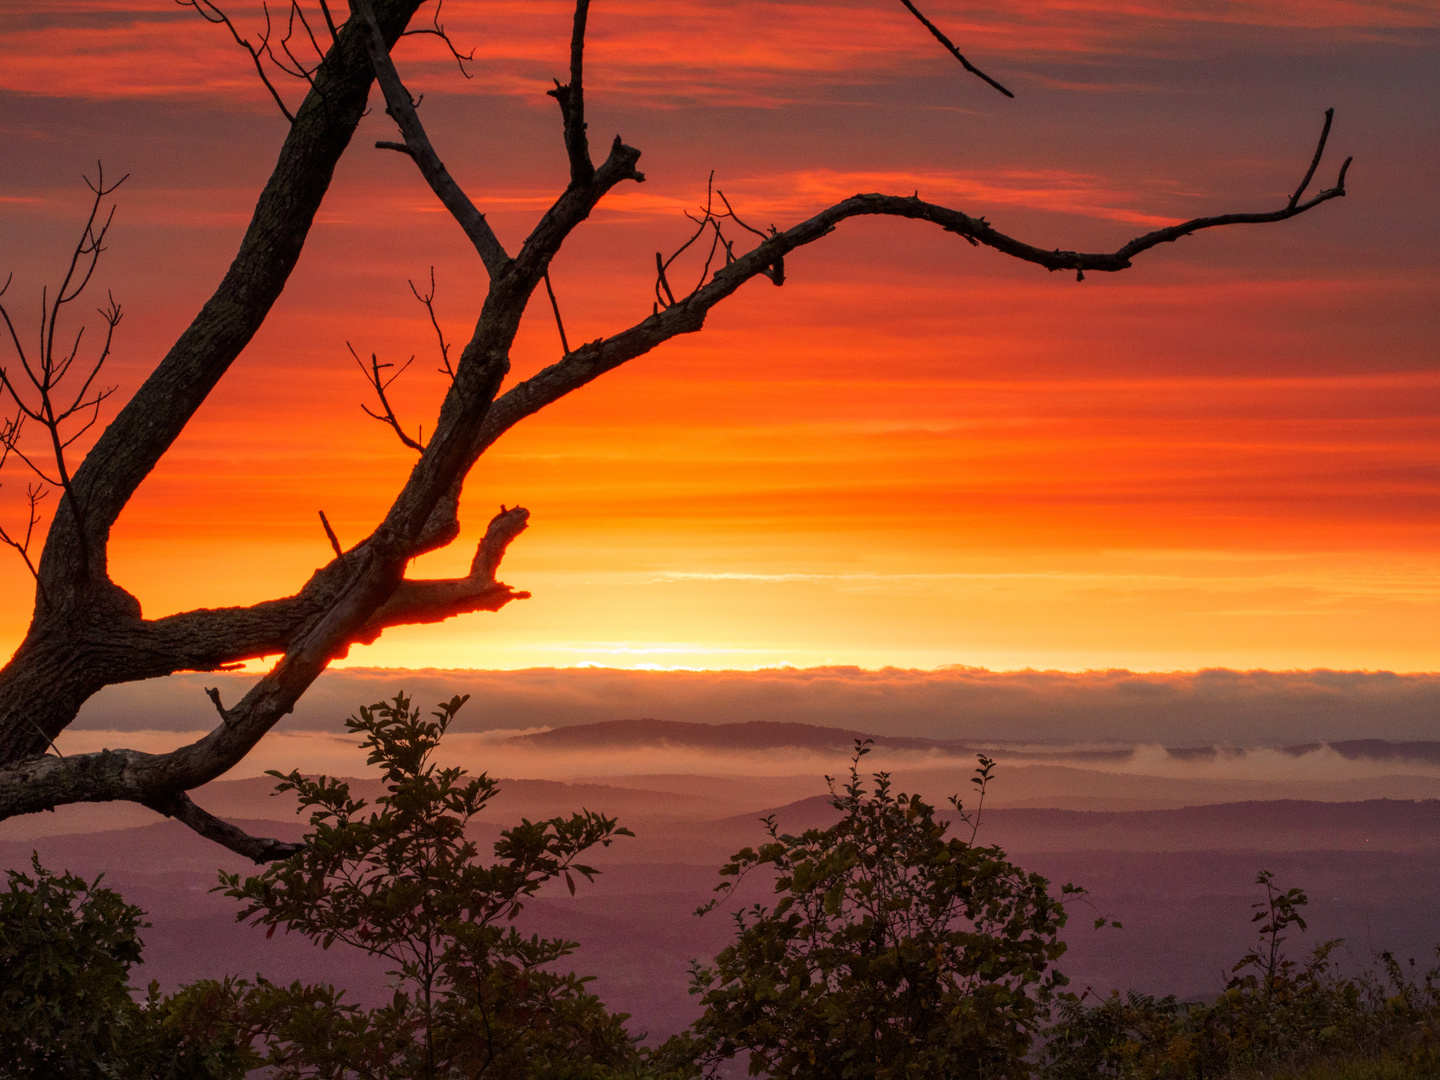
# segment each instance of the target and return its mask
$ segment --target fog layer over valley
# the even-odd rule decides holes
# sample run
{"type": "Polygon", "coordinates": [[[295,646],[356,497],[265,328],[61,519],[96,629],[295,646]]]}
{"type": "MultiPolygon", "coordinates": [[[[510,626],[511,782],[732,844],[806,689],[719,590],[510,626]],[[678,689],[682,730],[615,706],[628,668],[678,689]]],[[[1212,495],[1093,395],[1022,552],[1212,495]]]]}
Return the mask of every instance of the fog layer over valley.
{"type": "MultiPolygon", "coordinates": [[[[341,730],[339,720],[361,705],[404,692],[421,704],[470,693],[472,700],[457,722],[456,731],[548,728],[643,717],[713,724],[752,721],[790,722],[942,740],[1000,740],[1071,744],[1095,741],[1166,745],[1292,745],[1324,740],[1382,739],[1396,741],[1440,739],[1440,674],[1351,671],[1238,671],[1223,669],[1169,673],[1026,671],[997,672],[965,667],[917,670],[834,667],[745,671],[656,671],[579,667],[505,671],[339,669],[323,674],[278,730],[341,730]]],[[[255,680],[252,674],[205,673],[110,687],[88,701],[72,729],[189,731],[209,727],[214,714],[203,688],[218,687],[225,702],[237,700],[255,680]]]]}

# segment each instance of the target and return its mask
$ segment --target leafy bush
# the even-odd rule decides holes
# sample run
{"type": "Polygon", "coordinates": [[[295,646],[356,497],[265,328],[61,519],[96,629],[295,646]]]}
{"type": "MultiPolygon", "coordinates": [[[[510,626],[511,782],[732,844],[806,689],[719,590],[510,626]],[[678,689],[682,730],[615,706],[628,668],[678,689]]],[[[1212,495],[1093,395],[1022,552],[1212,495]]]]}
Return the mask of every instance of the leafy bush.
{"type": "Polygon", "coordinates": [[[774,907],[758,903],[734,912],[736,938],[708,965],[692,965],[692,989],[704,1006],[699,1021],[655,1052],[644,1051],[578,975],[560,969],[576,942],[521,934],[512,921],[546,882],[594,877],[582,853],[629,833],[610,818],[586,812],[505,829],[486,863],[466,830],[499,790],[494,780],[435,765],[432,755],[465,699],[456,697],[424,720],[402,694],[347,721],[383,773],[386,788],[371,807],[333,779],[278,774],[277,790],[295,792],[310,824],[302,852],[254,877],[221,874],[221,889],[241,902],[240,919],[300,933],[328,948],[338,942],[389,960],[394,993],[385,1004],[367,1009],[329,985],[207,980],[168,996],[134,991],[126,981],[141,955],[142,912],[99,883],[47,870],[32,856],[32,874],[13,870],[0,900],[0,1080],[236,1080],[262,1065],[268,1077],[325,1080],[462,1077],[538,1080],[684,1080],[732,1072],[742,1055],[752,1075],[843,1080],[919,1080],[1039,1077],[1043,1080],[1406,1080],[1440,1074],[1440,966],[1421,974],[1384,952],[1377,971],[1345,979],[1331,960],[1339,941],[1323,941],[1303,963],[1289,957],[1287,939],[1305,928],[1306,894],[1260,872],[1256,943],[1234,966],[1225,992],[1208,1005],[1118,992],[1099,1000],[1067,993],[1056,969],[1067,914],[1045,880],[975,842],[993,762],[980,757],[977,811],[951,801],[968,835],[955,836],[919,796],[893,793],[887,773],[862,783],[858,767],[868,748],[859,742],[844,789],[829,781],[838,823],[793,837],[765,818],[769,841],[731,857],[708,913],[756,872],[773,874],[774,907]]]}
{"type": "MultiPolygon", "coordinates": [[[[938,1078],[1023,1076],[1029,1071],[1024,1058],[1054,992],[1066,980],[1050,966],[1066,949],[1057,937],[1066,915],[1043,878],[1008,863],[1001,849],[974,844],[979,810],[973,820],[954,797],[955,810],[971,826],[969,839],[946,837],[948,827],[918,795],[893,794],[887,773],[875,773],[873,791],[867,791],[857,769],[867,747],[858,743],[847,786],[832,799],[843,818],[829,829],[782,835],[773,817],[764,821],[771,841],[739,852],[722,870],[721,899],[732,894],[741,879],[761,867],[774,870],[775,907],[758,904],[735,913],[736,941],[721,951],[712,966],[694,966],[692,993],[701,994],[705,1011],[688,1035],[665,1048],[672,1061],[689,1056],[696,1067],[712,1071],[742,1052],[748,1054],[750,1073],[789,1077],[938,1078]]],[[[983,758],[975,780],[982,800],[993,762],[983,758]]]]}
{"type": "Polygon", "coordinates": [[[402,694],[346,721],[383,771],[387,789],[371,809],[338,780],[279,774],[278,791],[295,791],[311,820],[303,851],[249,879],[222,874],[222,888],[244,905],[238,918],[299,932],[327,948],[338,941],[390,960],[395,989],[392,1000],[377,1009],[363,1009],[330,986],[277,986],[262,979],[247,991],[242,1010],[247,1023],[267,1041],[270,1064],[278,1077],[482,1077],[598,1076],[633,1065],[638,1053],[620,1015],[609,1013],[577,974],[558,974],[552,966],[575,950],[576,942],[523,935],[509,922],[547,881],[563,877],[573,894],[575,874],[591,879],[596,871],[576,861],[585,850],[630,833],[610,818],[589,812],[508,828],[494,846],[495,863],[483,863],[465,829],[498,791],[494,779],[436,766],[430,758],[465,698],[457,697],[424,720],[402,694]]]}
{"type": "Polygon", "coordinates": [[[1091,1005],[1071,994],[1061,1001],[1058,1022],[1046,1033],[1043,1080],[1197,1080],[1234,1075],[1277,1074],[1277,1070],[1301,1068],[1305,1063],[1377,1060],[1385,1053],[1403,1074],[1412,1066],[1434,1068],[1440,1043],[1440,966],[1417,979],[1406,973],[1390,953],[1380,954],[1383,978],[1373,971],[1354,978],[1341,977],[1331,958],[1340,940],[1322,941],[1303,964],[1290,958],[1283,947],[1289,927],[1307,928],[1301,910],[1309,900],[1300,888],[1279,889],[1268,871],[1262,871],[1255,882],[1266,890],[1252,920],[1260,924],[1257,944],[1235,964],[1226,991],[1212,1003],[1180,1003],[1172,996],[1161,999],[1131,993],[1122,997],[1117,991],[1091,1005]]]}
{"type": "Polygon", "coordinates": [[[137,1002],[127,982],[130,968],[141,960],[143,913],[111,890],[68,873],[58,875],[43,867],[32,853],[32,874],[7,870],[8,887],[0,896],[0,1076],[8,1080],[108,1080],[240,1077],[258,1061],[232,1019],[240,990],[234,982],[196,984],[173,996],[162,996],[153,981],[143,1001],[137,1002]]]}

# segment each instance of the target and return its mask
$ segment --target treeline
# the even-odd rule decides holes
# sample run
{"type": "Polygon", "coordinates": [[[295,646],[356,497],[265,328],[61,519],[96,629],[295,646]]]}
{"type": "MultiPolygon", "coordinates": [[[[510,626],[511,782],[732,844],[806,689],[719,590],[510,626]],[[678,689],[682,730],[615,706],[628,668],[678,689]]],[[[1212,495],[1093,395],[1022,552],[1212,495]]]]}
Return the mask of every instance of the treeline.
{"type": "Polygon", "coordinates": [[[310,824],[300,852],[252,877],[223,874],[218,887],[238,902],[238,919],[379,956],[389,963],[394,996],[379,1006],[362,1006],[333,986],[232,978],[197,982],[170,994],[132,991],[128,972],[141,958],[144,913],[99,883],[48,870],[34,858],[30,873],[12,870],[0,903],[0,1076],[8,1080],[160,1080],[265,1076],[346,1080],[693,1078],[742,1075],[849,1080],[1091,1080],[1177,1080],[1270,1075],[1341,1060],[1361,1069],[1352,1076],[1425,1076],[1440,1066],[1440,969],[1420,973],[1383,953],[1371,973],[1344,978],[1330,960],[1338,941],[1324,942],[1303,962],[1288,955],[1286,941],[1304,926],[1305,894],[1260,873],[1255,947],[1236,963],[1226,992],[1209,1004],[1137,995],[1075,995],[1058,969],[1067,910],[1084,891],[1068,884],[1058,891],[978,839],[985,792],[994,763],[982,757],[973,780],[973,810],[954,797],[955,830],[917,796],[895,793],[885,773],[861,779],[859,744],[847,781],[831,791],[840,821],[793,837],[767,819],[764,841],[733,856],[706,911],[734,920],[734,939],[709,963],[691,967],[702,1015],[686,1032],[649,1048],[564,963],[578,943],[521,933],[513,921],[542,885],[593,878],[585,853],[629,833],[611,818],[589,812],[514,826],[482,857],[466,828],[498,791],[494,780],[435,764],[433,754],[464,699],[456,697],[425,718],[402,695],[347,721],[385,778],[385,793],[369,805],[336,780],[277,774],[278,790],[295,792],[310,824]],[[753,876],[768,894],[766,902],[740,904],[739,885],[753,876]]]}

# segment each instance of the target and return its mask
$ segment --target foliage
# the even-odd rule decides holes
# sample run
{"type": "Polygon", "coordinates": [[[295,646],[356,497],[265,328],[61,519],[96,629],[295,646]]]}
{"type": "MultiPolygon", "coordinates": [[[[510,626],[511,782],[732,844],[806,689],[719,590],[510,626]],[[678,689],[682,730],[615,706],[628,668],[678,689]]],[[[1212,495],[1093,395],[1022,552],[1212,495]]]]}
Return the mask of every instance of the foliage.
{"type": "Polygon", "coordinates": [[[0,896],[0,1076],[8,1080],[108,1080],[239,1077],[259,1061],[232,1020],[240,988],[232,982],[196,984],[172,996],[162,996],[153,981],[143,1001],[137,1003],[127,982],[130,968],[141,960],[143,913],[111,890],[68,873],[55,875],[32,854],[32,874],[8,870],[8,887],[0,896]]]}
{"type": "Polygon", "coordinates": [[[1091,1005],[1071,994],[1061,1002],[1058,1022],[1047,1032],[1043,1080],[1203,1080],[1208,1077],[1266,1075],[1323,1061],[1351,1062],[1361,1076],[1384,1051],[1402,1076],[1412,1067],[1433,1069],[1440,1064],[1440,966],[1417,979],[1406,972],[1390,953],[1380,954],[1383,978],[1372,972],[1353,978],[1341,977],[1331,958],[1340,940],[1322,941],[1303,964],[1289,957],[1283,947],[1288,927],[1307,928],[1301,912],[1309,899],[1298,887],[1281,891],[1266,870],[1255,881],[1266,890],[1252,921],[1261,923],[1257,944],[1235,964],[1226,990],[1210,1005],[1115,992],[1091,1005]]]}
{"type": "Polygon", "coordinates": [[[607,816],[586,812],[503,830],[486,863],[466,830],[499,790],[495,780],[434,764],[433,753],[465,699],[454,698],[425,720],[402,694],[347,721],[384,773],[385,791],[371,807],[336,780],[277,774],[279,791],[294,791],[311,824],[301,853],[253,878],[222,874],[222,889],[241,902],[240,920],[298,932],[328,948],[338,941],[388,960],[394,994],[378,1007],[363,1007],[332,986],[212,979],[163,996],[154,982],[143,995],[126,983],[141,954],[144,913],[99,882],[49,871],[32,855],[32,873],[12,870],[0,901],[0,1080],[235,1080],[262,1066],[270,1077],[328,1080],[459,1077],[541,1080],[686,1080],[728,1072],[743,1053],[754,1076],[872,1080],[1030,1077],[1055,1080],[1408,1080],[1440,1071],[1440,965],[1424,973],[1382,952],[1377,971],[1343,978],[1331,958],[1340,941],[1324,941],[1302,962],[1285,949],[1292,930],[1306,931],[1304,890],[1281,888],[1262,870],[1254,945],[1234,965],[1225,992],[1208,1005],[1115,991],[1105,998],[1068,994],[1056,969],[1067,914],[1044,880],[975,842],[993,762],[980,757],[976,813],[950,799],[969,835],[955,836],[919,796],[893,793],[885,772],[868,789],[857,768],[867,748],[859,743],[843,790],[829,783],[839,822],[792,837],[767,817],[768,842],[733,855],[706,913],[730,898],[752,872],[773,873],[774,907],[758,903],[734,912],[736,937],[710,965],[692,965],[692,987],[704,1010],[690,1031],[646,1052],[576,974],[559,969],[576,942],[522,935],[512,921],[545,883],[594,877],[582,853],[628,833],[607,816]]]}
{"type": "Polygon", "coordinates": [[[622,1015],[610,1014],[577,975],[556,973],[552,966],[575,950],[576,942],[522,935],[511,923],[527,899],[551,879],[563,878],[573,894],[576,874],[591,879],[597,871],[576,860],[585,850],[630,833],[610,818],[590,812],[505,829],[494,847],[495,863],[483,864],[465,828],[497,793],[496,780],[434,765],[431,756],[465,698],[457,696],[425,720],[402,694],[346,721],[383,771],[387,791],[372,807],[351,797],[347,783],[278,772],[277,791],[295,791],[311,819],[303,851],[248,880],[222,873],[222,888],[243,903],[238,918],[303,934],[327,948],[339,941],[387,959],[395,994],[384,1006],[366,1010],[329,986],[278,986],[262,979],[246,993],[245,1016],[270,1045],[269,1063],[280,1077],[591,1076],[625,1066],[637,1057],[622,1015]]]}
{"type": "MultiPolygon", "coordinates": [[[[694,965],[692,992],[702,995],[704,1012],[686,1039],[668,1048],[673,1056],[688,1050],[710,1072],[743,1051],[748,1052],[750,1073],[775,1076],[888,1078],[1020,1076],[1028,1071],[1024,1058],[1054,991],[1066,981],[1050,966],[1066,949],[1057,936],[1066,914],[1043,878],[1012,865],[999,848],[974,844],[978,818],[966,814],[957,796],[950,801],[971,827],[969,839],[946,837],[948,827],[919,796],[892,793],[888,773],[875,773],[873,792],[859,778],[858,763],[868,749],[858,742],[847,786],[831,797],[843,816],[833,827],[793,836],[780,833],[774,817],[764,820],[770,842],[738,852],[722,870],[721,897],[731,895],[743,877],[762,867],[774,871],[775,907],[758,904],[735,913],[736,941],[719,952],[713,967],[694,965]]],[[[993,762],[982,758],[975,780],[982,800],[993,762]]]]}

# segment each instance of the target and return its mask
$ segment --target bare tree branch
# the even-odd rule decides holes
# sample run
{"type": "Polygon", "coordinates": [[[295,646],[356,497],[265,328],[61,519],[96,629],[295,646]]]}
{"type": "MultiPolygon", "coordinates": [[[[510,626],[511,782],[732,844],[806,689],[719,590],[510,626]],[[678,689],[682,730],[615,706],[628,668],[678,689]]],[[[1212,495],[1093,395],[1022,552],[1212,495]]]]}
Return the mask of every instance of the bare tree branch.
{"type": "MultiPolygon", "coordinates": [[[[450,175],[436,153],[415,110],[415,104],[399,78],[369,0],[351,0],[368,31],[365,40],[368,55],[387,102],[387,112],[399,127],[404,139],[404,150],[415,162],[428,184],[471,241],[492,277],[502,269],[509,258],[487,221],[450,175]]],[[[397,150],[396,144],[376,142],[377,147],[397,150]]]]}
{"type": "Polygon", "coordinates": [[[550,96],[555,97],[561,109],[564,126],[564,140],[570,163],[571,187],[588,185],[594,177],[595,169],[589,151],[583,89],[583,59],[589,0],[576,0],[573,18],[570,57],[570,75],[568,83],[562,84],[556,79],[554,89],[548,92],[550,96]]]}
{"type": "Polygon", "coordinates": [[[458,67],[460,72],[467,80],[473,77],[464,65],[474,61],[474,48],[467,53],[461,53],[440,22],[440,16],[444,0],[437,0],[431,26],[418,29],[405,31],[401,36],[418,36],[425,35],[438,37],[444,43],[458,67]]]}
{"type": "MultiPolygon", "coordinates": [[[[49,738],[65,728],[85,700],[108,681],[126,681],[117,671],[92,671],[76,636],[97,633],[112,637],[141,623],[139,603],[105,574],[105,549],[113,522],[269,313],[296,262],[338,160],[363,113],[373,72],[355,19],[343,26],[296,115],[232,264],[209,301],[96,442],[72,479],[77,504],[84,507],[83,524],[64,512],[53,516],[41,559],[34,620],[18,650],[0,670],[0,763],[13,762],[44,749],[34,724],[49,738]]],[[[387,42],[395,40],[420,0],[380,0],[374,6],[387,42]]]]}
{"type": "MultiPolygon", "coordinates": [[[[236,764],[289,708],[330,657],[315,657],[315,651],[335,651],[336,637],[318,633],[312,612],[295,629],[286,658],[231,709],[221,707],[217,693],[211,696],[222,722],[201,740],[165,754],[153,755],[130,750],[108,750],[63,758],[34,756],[0,768],[0,819],[75,802],[134,801],[170,815],[220,843],[260,862],[290,853],[279,841],[258,840],[200,810],[183,794],[219,776],[236,764]]],[[[521,508],[501,509],[479,544],[468,577],[446,581],[402,582],[368,619],[343,629],[344,641],[373,641],[386,626],[433,621],[466,611],[493,610],[530,595],[496,582],[495,575],[509,543],[525,529],[529,513],[521,508]]],[[[194,644],[207,630],[235,635],[235,609],[228,612],[196,612],[144,624],[152,633],[139,651],[152,655],[163,647],[165,634],[194,644]]],[[[299,603],[280,601],[258,606],[272,620],[283,611],[295,619],[299,603]]],[[[317,619],[320,626],[333,625],[335,607],[355,609],[342,601],[325,606],[317,619]]],[[[255,641],[243,652],[254,652],[255,641]]]]}
{"type": "Polygon", "coordinates": [[[453,383],[455,375],[450,359],[450,346],[438,321],[434,306],[436,291],[434,269],[433,265],[430,269],[430,288],[426,294],[421,295],[412,280],[407,281],[413,295],[425,307],[432,327],[436,335],[442,363],[440,372],[447,375],[453,383]]]}
{"type": "Polygon", "coordinates": [[[184,792],[170,792],[143,803],[147,807],[184,824],[200,835],[259,864],[285,859],[304,850],[304,844],[251,836],[236,826],[217,817],[202,809],[184,792]]]}
{"type": "Polygon", "coordinates": [[[362,403],[361,408],[369,416],[390,426],[402,443],[407,447],[417,452],[423,452],[424,447],[422,443],[410,437],[403,429],[391,406],[386,392],[389,386],[402,375],[414,360],[413,355],[387,379],[383,374],[384,369],[394,368],[393,364],[381,364],[376,354],[372,353],[369,367],[358,355],[348,341],[346,345],[378,398],[384,413],[376,413],[362,403]]]}
{"type": "Polygon", "coordinates": [[[910,0],[899,0],[903,5],[959,62],[965,70],[975,75],[1009,98],[1014,98],[1014,94],[1001,84],[970,63],[947,36],[917,9],[910,0]]]}
{"type": "Polygon", "coordinates": [[[558,330],[562,346],[562,355],[569,354],[570,350],[559,306],[551,283],[548,269],[543,276],[544,283],[558,330]]]}
{"type": "MultiPolygon", "coordinates": [[[[1129,268],[1134,257],[1152,248],[1206,229],[1239,224],[1273,223],[1295,217],[1345,193],[1344,181],[1351,159],[1344,160],[1335,185],[1303,203],[1288,203],[1282,210],[1201,217],[1138,236],[1111,253],[1086,253],[1039,248],[1001,233],[984,220],[918,198],[872,194],[854,195],[784,232],[767,237],[759,246],[717,271],[710,282],[625,331],[579,347],[568,356],[505,392],[490,410],[476,454],[482,453],[510,427],[602,374],[676,336],[701,330],[707,312],[753,277],[767,275],[790,252],[827,236],[848,218],[877,215],[929,221],[975,245],[982,245],[1049,270],[1074,270],[1081,279],[1085,271],[1116,272],[1129,268]]],[[[1320,144],[1322,152],[1329,127],[1329,113],[1320,144]]]]}
{"type": "Polygon", "coordinates": [[[209,0],[175,0],[179,5],[192,8],[207,21],[213,24],[225,26],[236,43],[246,50],[262,83],[290,124],[295,123],[295,114],[291,112],[266,72],[262,57],[267,54],[274,58],[268,44],[271,33],[271,20],[267,5],[265,9],[265,28],[258,47],[251,44],[247,38],[243,37],[225,12],[209,0]]]}
{"type": "Polygon", "coordinates": [[[341,545],[323,510],[319,510],[318,512],[324,531],[337,558],[342,558],[344,553],[341,545]]]}
{"type": "MultiPolygon", "coordinates": [[[[609,191],[626,180],[643,181],[638,150],[615,138],[603,163],[593,165],[586,127],[583,76],[588,0],[576,0],[572,27],[569,81],[552,92],[561,107],[570,180],[511,259],[475,206],[443,168],[389,55],[419,5],[417,0],[352,0],[352,17],[338,28],[321,2],[332,43],[318,66],[299,61],[289,42],[301,34],[318,54],[321,46],[295,0],[277,56],[269,24],[259,47],[245,43],[212,0],[180,0],[230,29],[265,78],[263,56],[308,86],[244,239],[219,289],[74,472],[56,474],[75,513],[55,515],[37,565],[37,612],[25,640],[0,673],[0,818],[72,802],[126,799],[150,806],[255,859],[275,858],[287,849],[278,842],[250,837],[194,806],[186,793],[231,769],[284,716],[333,660],[395,625],[437,621],[466,611],[495,610],[526,596],[495,579],[502,555],[529,520],[525,510],[500,508],[463,578],[429,581],[404,578],[413,557],[454,540],[462,484],[480,454],[513,424],[597,377],[677,336],[701,329],[710,310],[755,276],[784,283],[786,255],[827,235],[851,217],[878,215],[927,221],[968,241],[1052,270],[1118,272],[1147,249],[1214,226],[1285,220],[1343,194],[1348,159],[1335,186],[1301,202],[1325,151],[1330,114],[1309,172],[1281,211],[1199,218],[1137,237],[1113,252],[1092,254],[1035,248],[959,211],[912,198],[864,193],[842,201],[788,230],[763,232],[740,219],[724,194],[711,189],[691,237],[669,261],[659,254],[653,314],[625,331],[571,349],[548,276],[551,261],[609,191]],[[369,413],[391,426],[418,457],[383,518],[370,535],[346,551],[321,513],[335,555],[296,595],[243,608],[201,610],[145,621],[138,601],[109,579],[105,565],[107,537],[119,514],[263,321],[290,276],[339,158],[364,111],[372,77],[377,78],[405,142],[376,144],[408,153],[479,253],[491,279],[469,339],[453,361],[434,309],[434,279],[423,297],[450,381],[429,439],[406,436],[386,395],[395,377],[373,356],[366,373],[382,407],[369,413]],[[214,670],[277,653],[280,660],[228,709],[212,694],[220,722],[196,742],[157,756],[121,749],[65,758],[40,754],[103,686],[185,670],[214,670]],[[499,397],[523,314],[543,283],[566,351],[562,359],[499,397]],[[700,269],[694,288],[680,296],[674,258],[688,250],[700,269]],[[754,249],[738,255],[731,223],[759,240],[754,249]]],[[[60,462],[75,432],[59,433],[60,417],[89,427],[99,402],[92,371],[77,393],[19,415],[47,424],[60,462]]],[[[49,326],[35,363],[19,348],[20,368],[49,392],[79,356],[80,340],[58,347],[52,306],[49,326]]],[[[84,288],[108,227],[94,213],[55,305],[67,304],[84,288]]],[[[905,4],[970,70],[975,70],[910,3],[905,4]]],[[[113,302],[102,312],[112,333],[121,313],[113,302]]]]}
{"type": "MultiPolygon", "coordinates": [[[[96,182],[84,178],[93,195],[90,211],[52,303],[47,289],[42,289],[39,336],[33,364],[5,305],[0,301],[0,314],[29,387],[17,383],[7,367],[0,367],[0,392],[14,400],[19,413],[0,430],[5,456],[14,453],[43,483],[61,489],[63,505],[68,507],[77,531],[83,538],[84,509],[73,487],[65,451],[96,423],[102,403],[115,392],[115,387],[91,390],[112,349],[115,330],[122,318],[121,308],[110,294],[107,306],[97,310],[106,324],[106,334],[97,356],[72,393],[63,387],[79,353],[85,327],[78,329],[67,351],[56,351],[62,313],[83,294],[96,271],[115,212],[114,204],[97,227],[104,202],[129,176],[107,186],[104,181],[103,165],[98,165],[96,182]],[[20,446],[20,438],[26,419],[42,426],[56,474],[52,477],[40,463],[20,446]],[[79,427],[66,428],[78,416],[79,427]]],[[[43,491],[32,488],[29,496],[31,517],[23,545],[4,535],[0,537],[18,551],[39,582],[38,573],[28,555],[29,539],[38,521],[36,508],[43,491]]],[[[80,550],[82,565],[88,558],[88,546],[82,542],[80,550]]],[[[11,279],[7,278],[0,297],[8,290],[11,279]]]]}

